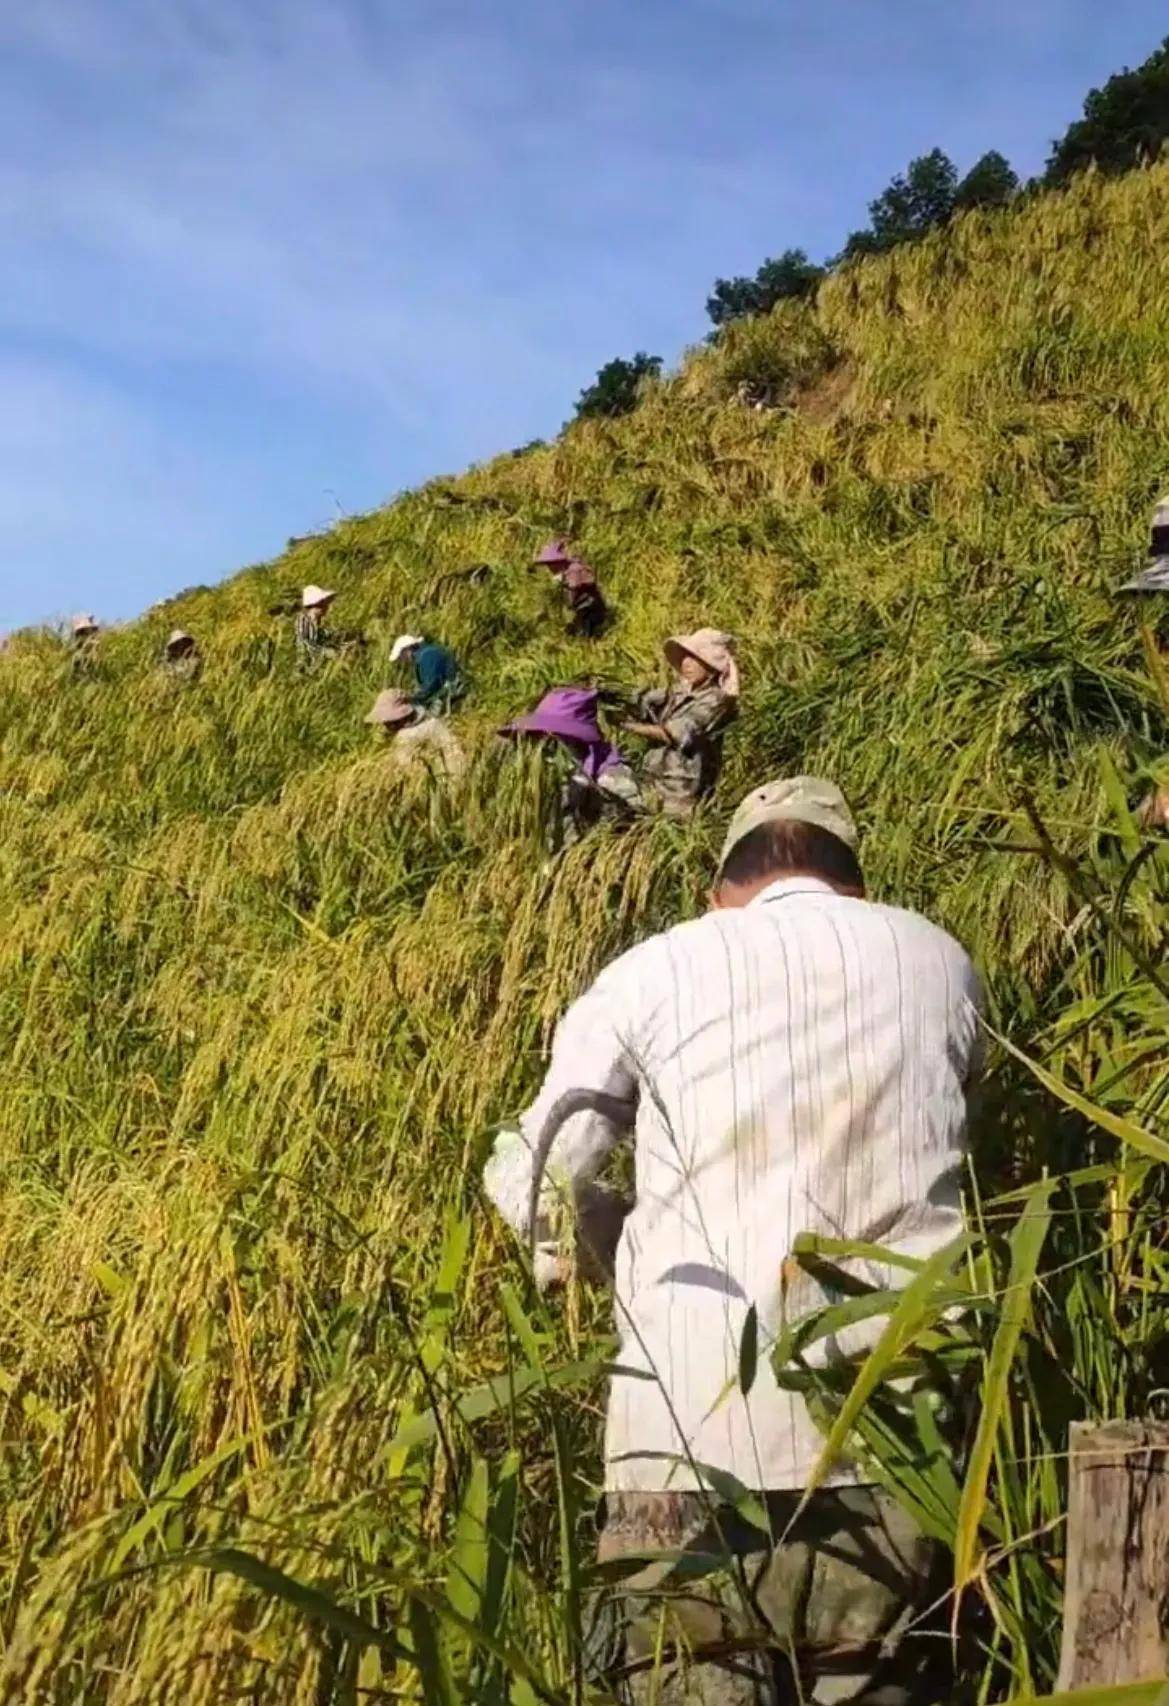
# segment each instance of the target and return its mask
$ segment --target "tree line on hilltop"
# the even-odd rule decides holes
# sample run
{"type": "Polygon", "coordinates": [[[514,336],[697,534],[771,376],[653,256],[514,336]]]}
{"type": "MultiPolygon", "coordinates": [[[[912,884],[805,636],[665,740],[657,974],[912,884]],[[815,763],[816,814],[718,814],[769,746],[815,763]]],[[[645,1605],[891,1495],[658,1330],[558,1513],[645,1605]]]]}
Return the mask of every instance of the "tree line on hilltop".
{"type": "MultiPolygon", "coordinates": [[[[802,248],[792,247],[763,262],[754,275],[716,280],[705,307],[716,339],[721,329],[736,320],[768,313],[779,301],[810,297],[829,272],[852,261],[917,241],[966,210],[1005,207],[1018,196],[1060,187],[1088,166],[1116,174],[1153,161],[1169,138],[1169,37],[1136,70],[1124,69],[1087,95],[1082,114],[1052,146],[1043,174],[1023,185],[1002,152],[988,150],[963,177],[940,147],[916,158],[868,205],[869,225],[850,234],[840,254],[816,264],[802,248]]],[[[663,359],[640,351],[630,359],[617,358],[605,364],[577,400],[575,419],[617,417],[634,409],[644,380],[659,375],[663,359]]]]}

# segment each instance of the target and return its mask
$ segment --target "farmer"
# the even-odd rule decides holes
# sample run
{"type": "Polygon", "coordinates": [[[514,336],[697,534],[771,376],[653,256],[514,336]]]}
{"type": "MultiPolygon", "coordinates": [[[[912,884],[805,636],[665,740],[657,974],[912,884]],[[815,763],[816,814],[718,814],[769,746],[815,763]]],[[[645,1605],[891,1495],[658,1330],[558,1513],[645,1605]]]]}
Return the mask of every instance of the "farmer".
{"type": "Polygon", "coordinates": [[[337,656],[338,646],[336,637],[330,634],[324,626],[325,618],[336,595],[334,591],[310,583],[302,589],[301,608],[296,618],[295,635],[298,662],[301,668],[312,669],[325,659],[337,656]]]}
{"type": "Polygon", "coordinates": [[[99,632],[99,625],[93,614],[83,613],[74,616],[71,620],[71,662],[74,672],[78,674],[89,673],[94,668],[96,657],[96,638],[99,632]]]}
{"type": "Polygon", "coordinates": [[[549,756],[561,766],[563,777],[560,794],[560,846],[574,845],[588,828],[602,821],[625,822],[644,811],[644,801],[636,777],[615,746],[604,738],[597,721],[597,691],[577,688],[557,688],[545,694],[533,712],[506,725],[498,732],[507,739],[525,736],[541,739],[549,756]]]}
{"type": "Polygon", "coordinates": [[[712,627],[666,639],[663,651],[677,678],[675,686],[650,690],[641,695],[637,709],[638,720],[627,722],[623,729],[652,743],[641,767],[642,777],[659,799],[666,814],[679,819],[689,816],[698,800],[713,791],[721,766],[722,734],[738,711],[739,679],[730,636],[712,627]]]}
{"type": "Polygon", "coordinates": [[[1169,495],[1157,502],[1154,513],[1145,565],[1133,578],[1122,586],[1121,591],[1145,593],[1169,592],[1169,495]]]}
{"type": "Polygon", "coordinates": [[[572,636],[593,638],[601,633],[606,624],[609,614],[592,568],[575,554],[566,538],[557,538],[547,542],[534,561],[534,566],[545,566],[560,581],[571,616],[566,631],[572,636]]]}
{"type": "MultiPolygon", "coordinates": [[[[824,1443],[799,1394],[779,1387],[765,1350],[782,1325],[826,1303],[819,1284],[788,1258],[801,1231],[876,1244],[916,1260],[944,1247],[962,1228],[959,1189],[981,990],[962,947],[920,915],[865,900],[854,825],[842,793],[829,782],[802,776],[754,789],[731,821],[707,915],[644,941],[611,964],[560,1021],[542,1089],[514,1132],[502,1132],[484,1178],[489,1196],[516,1232],[538,1244],[537,1279],[559,1273],[554,1216],[565,1195],[589,1203],[604,1157],[631,1131],[637,1192],[620,1235],[614,1279],[621,1344],[608,1402],[602,1563],[658,1551],[713,1555],[712,1574],[669,1580],[662,1560],[625,1577],[611,1597],[602,1671],[625,1700],[709,1703],[864,1701],[896,1706],[923,1698],[912,1678],[933,1641],[903,1641],[893,1665],[886,1661],[927,1588],[933,1549],[905,1513],[846,1459],[795,1513],[824,1443]],[[763,1495],[774,1545],[710,1496],[725,1475],[763,1495]],[[740,1353],[750,1310],[760,1346],[753,1384],[739,1389],[740,1353]],[[535,1148],[548,1142],[534,1229],[529,1222],[535,1148]]],[[[878,1286],[898,1284],[898,1269],[863,1264],[878,1286]]]]}
{"type": "Polygon", "coordinates": [[[197,679],[202,670],[202,658],[194,637],[184,629],[176,628],[171,632],[165,644],[162,667],[167,679],[177,684],[191,683],[197,679]]]}
{"type": "Polygon", "coordinates": [[[411,704],[436,715],[449,710],[465,692],[465,684],[456,658],[450,648],[418,635],[402,634],[395,639],[389,656],[393,665],[403,657],[413,666],[417,689],[408,697],[411,704]]]}
{"type": "Polygon", "coordinates": [[[415,762],[424,763],[451,777],[460,776],[465,768],[465,758],[460,742],[443,718],[425,713],[402,690],[386,689],[379,693],[371,710],[365,718],[366,723],[381,730],[386,740],[392,743],[390,755],[396,768],[404,768],[415,762]]]}

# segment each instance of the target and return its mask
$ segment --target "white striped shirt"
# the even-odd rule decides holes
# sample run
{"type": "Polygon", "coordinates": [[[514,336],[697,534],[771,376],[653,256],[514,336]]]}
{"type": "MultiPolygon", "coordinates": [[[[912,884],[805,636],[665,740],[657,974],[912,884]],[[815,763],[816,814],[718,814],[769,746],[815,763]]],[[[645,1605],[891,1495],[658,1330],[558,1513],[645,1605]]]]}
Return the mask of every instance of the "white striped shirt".
{"type": "MultiPolygon", "coordinates": [[[[748,1487],[778,1489],[803,1486],[823,1443],[799,1396],[778,1389],[765,1351],[782,1323],[826,1300],[812,1280],[781,1297],[783,1265],[801,1231],[878,1243],[918,1258],[934,1252],[962,1229],[959,1192],[966,1120],[965,1091],[975,1060],[981,991],[969,958],[953,939],[918,914],[839,895],[817,879],[798,877],[775,882],[744,908],[714,912],[648,940],[611,964],[561,1021],[543,1088],[522,1122],[519,1165],[488,1184],[497,1204],[518,1231],[527,1232],[532,1150],[552,1106],[568,1091],[583,1089],[619,1096],[635,1109],[636,1201],[621,1232],[615,1277],[621,1364],[653,1372],[657,1380],[613,1377],[608,1412],[605,1483],[612,1490],[695,1486],[688,1458],[731,1473],[748,1487]],[[735,1386],[744,1321],[753,1302],[761,1335],[758,1374],[747,1400],[735,1386]]],[[[592,1178],[621,1134],[608,1120],[583,1112],[560,1127],[541,1194],[551,1204],[555,1180],[580,1186],[592,1178]]],[[[829,1483],[856,1478],[842,1463],[829,1483]]]]}

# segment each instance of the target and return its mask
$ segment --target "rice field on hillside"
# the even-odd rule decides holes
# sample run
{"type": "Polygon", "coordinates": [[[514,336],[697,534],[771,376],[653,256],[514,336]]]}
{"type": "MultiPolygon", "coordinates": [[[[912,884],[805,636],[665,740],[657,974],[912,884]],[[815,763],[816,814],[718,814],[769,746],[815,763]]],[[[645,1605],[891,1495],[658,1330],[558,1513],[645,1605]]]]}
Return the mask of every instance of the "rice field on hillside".
{"type": "MultiPolygon", "coordinates": [[[[0,662],[0,1700],[155,1702],[577,1701],[610,1326],[604,1293],[580,1281],[545,1306],[477,1189],[493,1129],[533,1093],[554,1018],[613,952],[701,908],[727,811],[750,784],[797,769],[834,776],[856,805],[872,891],[936,917],[967,944],[987,979],[994,1035],[974,1135],[970,1249],[927,1304],[903,1358],[944,1364],[952,1389],[941,1421],[882,1387],[855,1423],[874,1466],[952,1545],[969,1697],[993,1701],[1051,1691],[1058,1663],[1068,1421],[1148,1413],[1169,1381],[1165,916],[1169,852],[1131,812],[1167,752],[1169,674],[1158,650],[1158,611],[1114,596],[1143,553],[1150,507],[1169,477],[1169,324],[1163,310],[1169,166],[966,217],[944,234],[829,279],[817,301],[740,324],[648,390],[638,411],[426,487],[100,637],[94,672],[75,676],[55,635],[14,636],[0,662]],[[717,797],[688,828],[656,819],[547,857],[548,782],[493,732],[556,682],[660,680],[662,637],[709,621],[738,634],[745,697],[717,797]],[[362,724],[398,629],[421,624],[468,662],[474,691],[455,721],[472,761],[462,784],[393,774],[362,724]],[[617,609],[614,629],[592,648],[567,638],[551,588],[524,565],[547,534],[574,536],[617,609]],[[309,580],[338,588],[336,617],[370,644],[307,678],[294,671],[290,616],[270,613],[309,580]],[[201,639],[203,679],[175,694],[156,669],[161,638],[178,621],[201,639]],[[745,378],[766,383],[781,406],[755,411],[736,399],[745,378]]],[[[828,1426],[844,1394],[819,1394],[828,1426]]]]}

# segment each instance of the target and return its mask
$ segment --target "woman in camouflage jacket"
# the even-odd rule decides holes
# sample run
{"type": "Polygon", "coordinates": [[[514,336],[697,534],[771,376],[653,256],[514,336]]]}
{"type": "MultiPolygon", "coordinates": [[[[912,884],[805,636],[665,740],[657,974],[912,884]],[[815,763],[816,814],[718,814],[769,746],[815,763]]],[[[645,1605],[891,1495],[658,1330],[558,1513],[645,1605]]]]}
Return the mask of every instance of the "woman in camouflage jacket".
{"type": "Polygon", "coordinates": [[[698,800],[713,790],[721,765],[722,736],[738,709],[739,681],[730,635],[716,629],[708,628],[666,639],[663,650],[678,678],[674,686],[646,691],[638,698],[637,720],[626,723],[625,730],[652,743],[642,767],[642,779],[658,797],[666,815],[681,818],[689,816],[698,800]]]}

